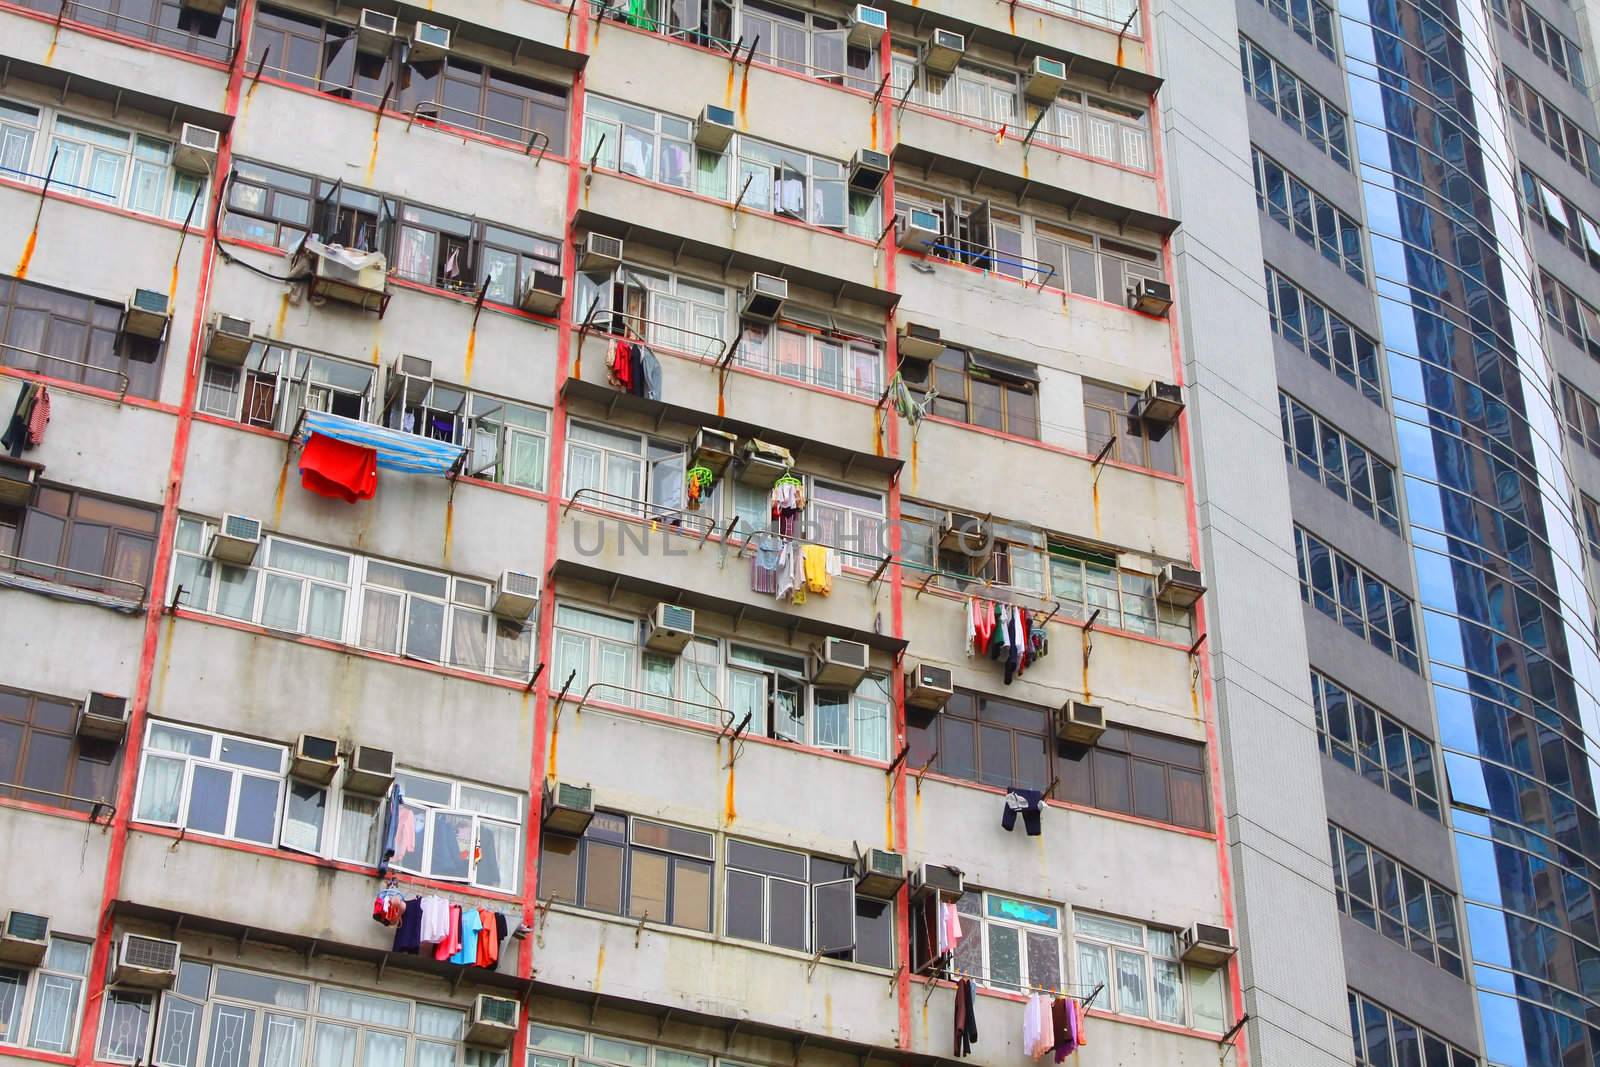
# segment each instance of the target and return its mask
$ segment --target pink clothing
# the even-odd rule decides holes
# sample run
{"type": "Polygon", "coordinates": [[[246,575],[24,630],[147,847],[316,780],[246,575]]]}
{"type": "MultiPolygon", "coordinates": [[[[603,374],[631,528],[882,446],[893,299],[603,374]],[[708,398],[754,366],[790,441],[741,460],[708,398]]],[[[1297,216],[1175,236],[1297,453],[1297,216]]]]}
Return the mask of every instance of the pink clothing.
{"type": "Polygon", "coordinates": [[[941,919],[950,950],[954,952],[962,937],[962,930],[958,911],[954,903],[940,903],[941,919]]]}
{"type": "Polygon", "coordinates": [[[33,405],[28,421],[28,435],[31,445],[36,446],[42,444],[46,426],[50,419],[51,401],[48,389],[41,386],[33,405]]]}
{"type": "Polygon", "coordinates": [[[416,813],[410,808],[402,805],[398,813],[395,838],[395,857],[406,857],[416,846],[416,813]]]}

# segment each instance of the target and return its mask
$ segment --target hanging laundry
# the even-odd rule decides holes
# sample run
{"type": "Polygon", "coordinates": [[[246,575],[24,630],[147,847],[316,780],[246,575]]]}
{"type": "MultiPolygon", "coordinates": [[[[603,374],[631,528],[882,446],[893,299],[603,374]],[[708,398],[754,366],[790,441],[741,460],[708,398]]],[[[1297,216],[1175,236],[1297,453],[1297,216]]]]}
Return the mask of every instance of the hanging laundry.
{"type": "Polygon", "coordinates": [[[632,346],[630,342],[620,340],[615,343],[612,361],[608,369],[610,381],[624,392],[633,393],[632,370],[632,346]]]}
{"type": "Polygon", "coordinates": [[[955,996],[954,1027],[954,1042],[953,1055],[957,1058],[963,1058],[969,1054],[978,1037],[975,1015],[975,1000],[972,980],[962,977],[956,985],[955,996]]]}
{"type": "Polygon", "coordinates": [[[50,419],[51,411],[51,397],[47,388],[40,385],[28,419],[28,447],[33,448],[43,443],[46,427],[50,419]]]}
{"type": "Polygon", "coordinates": [[[831,595],[830,556],[834,554],[832,549],[826,546],[806,544],[801,547],[801,551],[806,588],[811,592],[826,596],[831,595]]]}
{"type": "Polygon", "coordinates": [[[782,544],[778,561],[775,595],[780,600],[788,600],[797,605],[806,602],[806,585],[802,552],[795,542],[786,540],[782,544]]]}
{"type": "Polygon", "coordinates": [[[1081,1048],[1087,1045],[1085,1026],[1088,1008],[1075,999],[1069,998],[1068,1005],[1071,1016],[1071,1022],[1077,1047],[1081,1048]]]}
{"type": "Polygon", "coordinates": [[[439,961],[449,961],[453,955],[460,951],[460,929],[462,906],[451,902],[448,907],[446,936],[437,943],[433,957],[439,961]]]}
{"type": "Polygon", "coordinates": [[[685,474],[686,502],[689,510],[699,510],[704,497],[709,494],[716,481],[715,474],[709,468],[699,464],[688,469],[685,474]]]}
{"type": "Polygon", "coordinates": [[[494,968],[498,962],[499,948],[495,915],[491,910],[479,908],[479,915],[481,924],[476,959],[476,966],[494,968]]]}
{"type": "Polygon", "coordinates": [[[651,349],[642,344],[634,344],[636,358],[637,378],[635,382],[634,394],[652,400],[662,400],[662,373],[659,361],[651,349]]]}
{"type": "Polygon", "coordinates": [[[388,807],[385,820],[384,845],[378,868],[381,873],[387,873],[392,859],[397,855],[406,855],[414,845],[414,813],[407,812],[407,832],[409,836],[404,849],[400,849],[400,816],[404,806],[404,794],[400,783],[396,782],[391,787],[387,801],[388,807]]]}
{"type": "Polygon", "coordinates": [[[769,499],[772,514],[775,518],[786,512],[797,512],[804,509],[806,500],[803,481],[793,475],[785,474],[777,479],[772,488],[769,499]]]}
{"type": "Polygon", "coordinates": [[[418,939],[424,945],[436,945],[450,936],[450,903],[444,898],[433,894],[422,898],[421,903],[422,915],[418,939]]]}
{"type": "Polygon", "coordinates": [[[784,542],[770,533],[761,533],[754,539],[754,553],[752,558],[751,585],[752,591],[770,594],[777,594],[779,562],[784,542]]]}
{"type": "Polygon", "coordinates": [[[954,903],[940,902],[939,908],[942,931],[950,952],[954,953],[958,948],[963,935],[958,909],[954,903]]]}
{"type": "Polygon", "coordinates": [[[450,962],[463,965],[470,965],[476,963],[478,938],[483,926],[478,908],[463,908],[461,912],[460,929],[460,950],[450,957],[450,962]]]}
{"type": "Polygon", "coordinates": [[[33,382],[23,382],[4,436],[0,438],[0,445],[4,446],[12,457],[20,457],[24,449],[32,447],[29,428],[33,406],[39,392],[42,387],[33,382]]]}
{"type": "Polygon", "coordinates": [[[1029,997],[1024,1009],[1023,1026],[1023,1050],[1030,1059],[1037,1059],[1052,1049],[1053,1043],[1053,1029],[1050,999],[1038,992],[1029,997]]]}
{"type": "Polygon", "coordinates": [[[1070,999],[1064,997],[1055,999],[1051,1007],[1054,1062],[1061,1063],[1077,1048],[1073,1026],[1074,1014],[1070,999]]]}
{"type": "Polygon", "coordinates": [[[1001,825],[1005,831],[1010,832],[1014,830],[1017,814],[1021,812],[1027,836],[1041,836],[1041,823],[1040,819],[1042,795],[1040,790],[1013,788],[1004,797],[1001,825]]]}
{"type": "Polygon", "coordinates": [[[422,917],[421,897],[414,897],[407,900],[393,942],[392,950],[396,952],[415,953],[420,950],[420,933],[422,917]]]}
{"type": "Polygon", "coordinates": [[[391,885],[380,890],[375,898],[372,916],[375,921],[385,926],[397,926],[404,912],[404,898],[397,888],[391,885]]]}
{"type": "Polygon", "coordinates": [[[350,502],[375,496],[377,480],[377,454],[375,450],[335,439],[313,432],[302,448],[299,466],[303,487],[316,494],[350,502]]]}

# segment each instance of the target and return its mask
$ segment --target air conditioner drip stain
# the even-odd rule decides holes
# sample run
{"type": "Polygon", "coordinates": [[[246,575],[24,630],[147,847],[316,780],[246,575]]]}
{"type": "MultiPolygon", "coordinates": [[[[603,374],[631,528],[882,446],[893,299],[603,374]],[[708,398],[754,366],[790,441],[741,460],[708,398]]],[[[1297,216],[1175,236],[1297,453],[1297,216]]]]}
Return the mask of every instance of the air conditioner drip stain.
{"type": "Polygon", "coordinates": [[[273,524],[274,528],[278,527],[281,523],[282,514],[285,497],[288,473],[288,465],[287,460],[280,470],[279,477],[275,492],[274,503],[274,517],[273,524]]]}
{"type": "Polygon", "coordinates": [[[470,384],[473,370],[475,355],[476,329],[474,325],[469,331],[465,353],[464,384],[470,384]]]}
{"type": "Polygon", "coordinates": [[[453,493],[447,501],[445,509],[442,557],[442,566],[446,569],[450,568],[453,534],[453,493]]]}
{"type": "Polygon", "coordinates": [[[30,262],[36,246],[38,230],[36,225],[27,238],[21,257],[12,273],[14,277],[20,280],[26,278],[30,262]]]}
{"type": "Polygon", "coordinates": [[[289,291],[280,295],[280,304],[273,328],[272,337],[279,339],[283,337],[290,300],[289,291]]]}

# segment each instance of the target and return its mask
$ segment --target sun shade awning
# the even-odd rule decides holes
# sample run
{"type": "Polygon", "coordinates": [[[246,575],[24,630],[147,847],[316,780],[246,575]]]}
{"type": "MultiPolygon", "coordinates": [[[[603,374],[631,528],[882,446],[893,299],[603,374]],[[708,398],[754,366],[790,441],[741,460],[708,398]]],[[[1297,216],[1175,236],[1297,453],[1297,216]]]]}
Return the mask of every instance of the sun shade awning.
{"type": "Polygon", "coordinates": [[[325,412],[305,411],[296,440],[303,441],[313,433],[375,450],[379,469],[418,474],[446,476],[456,474],[467,449],[461,446],[325,412]]]}

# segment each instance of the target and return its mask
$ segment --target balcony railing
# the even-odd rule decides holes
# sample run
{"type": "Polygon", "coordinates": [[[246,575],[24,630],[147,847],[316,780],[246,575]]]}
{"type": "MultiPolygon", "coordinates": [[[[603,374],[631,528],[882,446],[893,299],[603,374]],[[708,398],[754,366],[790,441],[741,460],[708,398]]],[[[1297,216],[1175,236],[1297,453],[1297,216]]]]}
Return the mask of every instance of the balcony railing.
{"type": "MultiPolygon", "coordinates": [[[[117,398],[119,403],[125,398],[129,388],[129,376],[123,372],[77,360],[2,342],[0,342],[0,351],[8,353],[20,353],[27,357],[54,361],[113,377],[121,381],[117,391],[117,398]]],[[[8,358],[0,361],[15,369],[40,373],[46,373],[28,367],[20,366],[13,360],[8,358]]]]}
{"type": "Polygon", "coordinates": [[[1056,275],[1056,268],[1048,262],[966,240],[947,236],[927,247],[930,255],[976,268],[986,272],[1004,275],[1042,288],[1051,283],[1056,275]]]}
{"type": "Polygon", "coordinates": [[[146,585],[141,582],[4,553],[0,553],[0,574],[7,574],[89,594],[97,594],[134,605],[144,602],[146,585]]]}
{"type": "MultiPolygon", "coordinates": [[[[11,0],[26,7],[52,15],[59,19],[82,23],[180,50],[201,57],[221,61],[230,61],[234,50],[232,35],[225,41],[177,28],[164,26],[146,19],[123,14],[113,9],[72,0],[11,0]]],[[[175,4],[168,10],[181,11],[175,4]]]]}

